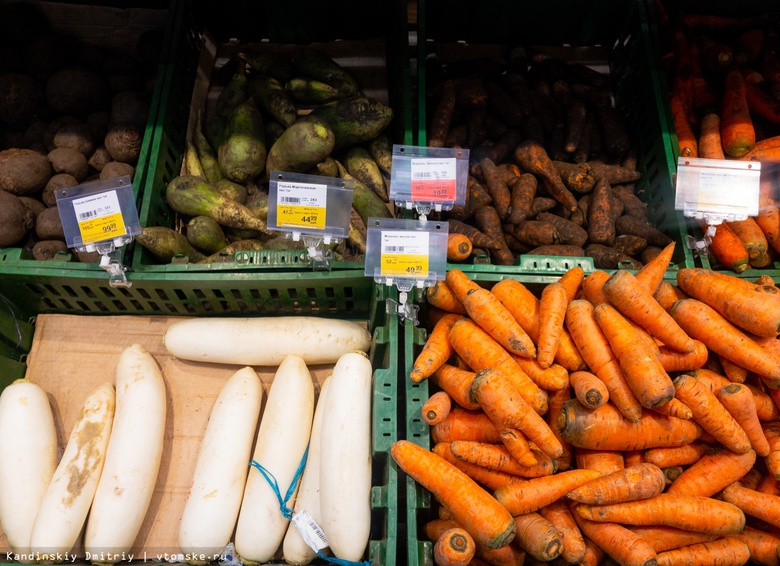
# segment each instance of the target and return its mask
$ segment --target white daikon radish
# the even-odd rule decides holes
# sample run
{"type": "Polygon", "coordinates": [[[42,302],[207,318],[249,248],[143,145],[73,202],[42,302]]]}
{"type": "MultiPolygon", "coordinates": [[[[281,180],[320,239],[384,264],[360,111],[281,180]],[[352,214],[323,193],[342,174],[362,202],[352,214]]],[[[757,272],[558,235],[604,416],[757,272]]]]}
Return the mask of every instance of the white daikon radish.
{"type": "Polygon", "coordinates": [[[115,410],[115,392],[111,383],[104,383],[95,389],[86,399],[78,419],[71,432],[62,457],[43,499],[33,527],[30,544],[32,551],[51,556],[63,555],[72,549],[85,523],[104,464],[115,410]]]}
{"type": "MultiPolygon", "coordinates": [[[[295,513],[305,510],[315,522],[319,523],[321,518],[320,509],[320,483],[319,479],[320,469],[321,427],[325,401],[331,378],[327,377],[321,386],[312,424],[307,461],[301,480],[294,507],[295,513]]],[[[288,526],[283,545],[283,557],[286,562],[297,565],[307,564],[315,558],[316,553],[304,540],[293,522],[288,526]]]]}
{"type": "Polygon", "coordinates": [[[361,560],[370,536],[371,508],[371,432],[372,366],[366,355],[360,352],[344,354],[338,361],[334,368],[323,414],[320,465],[320,480],[321,526],[328,540],[331,551],[338,558],[353,561],[361,560]]]}
{"type": "Polygon", "coordinates": [[[249,463],[263,396],[262,383],[252,367],[244,367],[238,371],[224,384],[212,409],[200,448],[190,491],[182,516],[179,533],[180,550],[192,564],[202,564],[216,559],[228,543],[235,527],[244,491],[247,475],[250,471],[249,463]],[[202,561],[192,558],[202,555],[207,557],[202,561]]]}
{"type": "MultiPolygon", "coordinates": [[[[300,356],[290,355],[282,361],[274,377],[262,415],[253,457],[277,482],[282,498],[284,498],[302,461],[309,439],[312,425],[314,402],[314,389],[312,379],[304,361],[300,356]]],[[[248,477],[236,529],[235,540],[236,552],[245,564],[264,563],[270,561],[282,543],[289,520],[282,513],[278,499],[270,484],[258,470],[252,468],[248,477]]],[[[287,504],[290,508],[294,503],[294,495],[287,504]]]]}
{"type": "MultiPolygon", "coordinates": [[[[0,396],[0,523],[12,550],[21,557],[29,554],[31,533],[38,510],[57,466],[57,436],[50,404],[46,393],[40,386],[25,379],[19,379],[5,388],[0,396]]],[[[21,558],[25,563],[30,561],[26,558],[21,558]]]]}
{"type": "Polygon", "coordinates": [[[144,521],[155,487],[163,451],[166,419],[166,390],[162,374],[154,357],[138,343],[124,349],[118,361],[116,371],[116,409],[104,467],[95,494],[88,520],[84,540],[84,548],[93,557],[92,564],[111,564],[121,561],[125,553],[129,553],[144,521]]]}
{"type": "Polygon", "coordinates": [[[287,355],[298,355],[308,364],[335,363],[342,354],[356,350],[367,351],[371,343],[371,336],[365,328],[355,322],[304,316],[277,318],[273,317],[257,318],[195,318],[176,322],[169,326],[163,338],[163,342],[169,353],[181,359],[205,362],[258,366],[278,366],[287,355]]]}

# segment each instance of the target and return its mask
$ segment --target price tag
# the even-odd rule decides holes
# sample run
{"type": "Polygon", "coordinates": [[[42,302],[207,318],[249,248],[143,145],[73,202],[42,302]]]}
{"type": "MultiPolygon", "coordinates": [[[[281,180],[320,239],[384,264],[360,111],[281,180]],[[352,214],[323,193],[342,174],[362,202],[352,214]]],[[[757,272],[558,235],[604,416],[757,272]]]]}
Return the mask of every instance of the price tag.
{"type": "Polygon", "coordinates": [[[279,226],[294,227],[305,227],[317,229],[324,229],[326,225],[327,199],[327,185],[290,182],[278,182],[277,187],[277,221],[279,226]]]}
{"type": "Polygon", "coordinates": [[[456,189],[456,158],[412,158],[411,163],[411,196],[413,201],[430,202],[455,201],[457,196],[456,189]]]}
{"type": "Polygon", "coordinates": [[[125,235],[127,232],[116,191],[111,191],[91,195],[73,200],[72,204],[78,220],[78,225],[83,244],[85,245],[99,241],[125,235]]]}
{"type": "Polygon", "coordinates": [[[383,231],[381,235],[381,275],[387,277],[427,277],[429,270],[429,232],[415,231],[383,231]]]}
{"type": "Polygon", "coordinates": [[[321,528],[306,509],[302,509],[293,515],[292,522],[307,545],[315,551],[319,551],[329,546],[328,542],[321,528]]]}

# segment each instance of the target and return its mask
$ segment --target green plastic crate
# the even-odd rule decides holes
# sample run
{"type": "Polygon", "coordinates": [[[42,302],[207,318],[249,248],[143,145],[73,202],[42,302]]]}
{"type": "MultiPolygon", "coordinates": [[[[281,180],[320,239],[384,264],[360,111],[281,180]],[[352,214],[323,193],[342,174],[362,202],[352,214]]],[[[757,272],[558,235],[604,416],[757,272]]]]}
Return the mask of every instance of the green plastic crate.
{"type": "MultiPolygon", "coordinates": [[[[644,1],[575,2],[558,0],[533,6],[525,3],[482,4],[459,1],[454,4],[443,0],[420,0],[418,12],[418,60],[423,61],[436,46],[462,42],[468,45],[489,44],[511,45],[515,44],[556,47],[555,54],[561,57],[575,59],[579,47],[601,47],[609,66],[616,106],[624,116],[626,125],[638,149],[638,168],[644,176],[636,184],[636,192],[647,204],[654,225],[677,242],[669,271],[695,266],[695,259],[684,243],[687,230],[682,214],[674,210],[674,176],[676,165],[668,151],[672,131],[663,103],[664,85],[658,57],[651,38],[644,1]]],[[[428,79],[424,65],[418,67],[418,116],[417,145],[425,145],[427,138],[426,126],[427,106],[428,79]]],[[[534,275],[536,262],[565,265],[556,257],[524,255],[512,266],[496,266],[497,270],[524,276],[534,275]]],[[[452,263],[452,267],[468,267],[478,272],[489,267],[476,261],[474,268],[452,263]]],[[[593,262],[589,258],[578,258],[584,269],[593,262]]],[[[561,275],[564,271],[552,271],[546,275],[561,275]]]]}
{"type": "MultiPolygon", "coordinates": [[[[164,69],[165,53],[163,53],[155,80],[144,136],[134,174],[132,186],[136,202],[140,204],[142,188],[149,163],[153,129],[156,123],[156,114],[160,99],[165,74],[164,69]]],[[[32,258],[32,253],[27,249],[15,248],[0,248],[0,271],[7,271],[12,272],[21,268],[34,268],[42,263],[32,258]]],[[[81,263],[72,254],[62,253],[47,262],[69,271],[87,274],[97,277],[104,277],[108,278],[108,274],[96,263],[81,263]]],[[[159,10],[165,11],[167,20],[163,45],[168,45],[174,32],[172,25],[180,8],[177,0],[171,0],[167,8],[159,10]]],[[[130,262],[129,250],[124,247],[119,249],[117,259],[127,266],[130,262]]],[[[124,8],[129,13],[132,8],[124,8]]],[[[166,5],[160,2],[160,6],[166,5]]]]}
{"type": "MultiPolygon", "coordinates": [[[[100,314],[143,314],[236,316],[273,316],[306,315],[338,317],[367,323],[373,337],[369,354],[373,367],[371,532],[365,558],[374,566],[394,566],[397,562],[399,517],[397,468],[389,456],[390,445],[398,438],[399,372],[398,318],[386,314],[385,302],[398,297],[394,289],[375,285],[360,274],[346,270],[338,277],[302,278],[292,274],[268,274],[260,280],[251,277],[215,278],[208,279],[201,275],[197,279],[172,281],[158,276],[139,282],[129,289],[116,289],[86,278],[62,277],[55,269],[48,274],[38,273],[23,282],[0,275],[0,391],[15,379],[24,377],[26,356],[30,351],[35,330],[34,315],[46,312],[100,314]]],[[[3,556],[0,566],[12,566],[3,556]]],[[[312,564],[329,564],[318,558],[312,564]]],[[[277,561],[268,564],[284,564],[277,561]]]]}
{"type": "MultiPolygon", "coordinates": [[[[409,59],[408,35],[406,27],[406,3],[398,0],[377,7],[353,0],[324,4],[312,1],[283,4],[268,2],[247,2],[237,1],[219,4],[187,2],[168,53],[166,64],[167,74],[150,151],[152,164],[144,181],[144,193],[139,212],[141,225],[175,228],[176,216],[164,200],[165,185],[179,174],[189,120],[190,108],[201,52],[203,34],[208,32],[220,43],[239,37],[242,44],[262,41],[277,44],[311,44],[323,46],[339,44],[341,52],[352,41],[382,39],[384,43],[388,100],[395,114],[387,132],[396,143],[411,144],[413,137],[409,59]],[[244,10],[266,16],[249,20],[218,18],[226,9],[238,14],[244,10]],[[350,22],[356,18],[362,23],[353,26],[350,22]]],[[[134,243],[133,270],[160,273],[262,270],[312,269],[304,250],[286,250],[280,253],[256,252],[242,252],[214,264],[191,264],[176,261],[163,265],[146,250],[134,243]]],[[[339,262],[332,259],[329,266],[334,269],[362,268],[364,261],[339,262]]],[[[360,50],[355,50],[354,57],[360,57],[360,50]]]]}

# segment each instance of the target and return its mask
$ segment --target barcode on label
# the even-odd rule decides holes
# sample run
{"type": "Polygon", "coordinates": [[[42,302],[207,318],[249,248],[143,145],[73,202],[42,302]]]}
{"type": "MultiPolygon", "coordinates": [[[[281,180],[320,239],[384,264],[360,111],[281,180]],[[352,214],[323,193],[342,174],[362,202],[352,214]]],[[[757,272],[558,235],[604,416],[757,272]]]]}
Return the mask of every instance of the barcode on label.
{"type": "Polygon", "coordinates": [[[387,253],[404,253],[405,250],[405,246],[385,246],[384,251],[387,253]]]}
{"type": "Polygon", "coordinates": [[[280,200],[282,203],[295,204],[299,204],[302,200],[298,197],[281,196],[280,200]]]}
{"type": "Polygon", "coordinates": [[[417,179],[427,179],[432,177],[432,173],[425,171],[419,171],[415,173],[414,178],[417,179]]]}
{"type": "Polygon", "coordinates": [[[302,509],[293,516],[292,521],[301,536],[309,547],[317,551],[321,550],[329,546],[328,542],[321,528],[306,510],[302,509]]]}
{"type": "Polygon", "coordinates": [[[97,212],[95,211],[85,211],[87,212],[83,212],[78,215],[80,221],[97,216],[97,212]]]}

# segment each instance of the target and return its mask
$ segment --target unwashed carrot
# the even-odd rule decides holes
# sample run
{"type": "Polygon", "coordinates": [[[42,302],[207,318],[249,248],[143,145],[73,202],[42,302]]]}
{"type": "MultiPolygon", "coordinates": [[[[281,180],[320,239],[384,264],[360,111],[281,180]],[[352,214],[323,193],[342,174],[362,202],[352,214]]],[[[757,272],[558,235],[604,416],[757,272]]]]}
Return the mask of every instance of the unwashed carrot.
{"type": "Polygon", "coordinates": [[[426,299],[428,303],[438,308],[451,313],[466,314],[465,308],[455,296],[447,284],[442,280],[437,280],[435,284],[427,289],[426,294],[426,299]]]}
{"type": "Polygon", "coordinates": [[[578,400],[587,408],[596,408],[606,403],[609,399],[609,392],[604,383],[595,375],[586,371],[573,372],[569,377],[571,385],[578,400]]]}
{"type": "Polygon", "coordinates": [[[754,451],[750,450],[743,454],[738,454],[722,449],[715,449],[711,452],[703,456],[697,461],[688,467],[672,484],[665,492],[670,493],[710,497],[745,476],[755,463],[756,455],[754,451]]]}
{"type": "Polygon", "coordinates": [[[755,401],[749,389],[745,386],[735,383],[721,388],[717,394],[717,398],[746,433],[755,452],[758,456],[766,457],[770,450],[768,442],[764,434],[757,414],[755,401]]]}
{"type": "Polygon", "coordinates": [[[780,538],[776,535],[746,525],[742,532],[730,536],[738,539],[744,543],[749,548],[751,560],[754,562],[763,566],[776,566],[780,565],[780,538]]]}
{"type": "Polygon", "coordinates": [[[674,527],[662,526],[629,526],[628,529],[641,537],[645,540],[653,547],[656,552],[661,552],[690,545],[713,540],[718,537],[713,535],[682,530],[674,527]]]}
{"type": "Polygon", "coordinates": [[[584,272],[581,266],[577,265],[569,269],[562,275],[558,281],[559,284],[563,285],[567,292],[568,300],[571,301],[575,299],[581,288],[584,277],[584,272]]]}
{"type": "Polygon", "coordinates": [[[637,272],[635,277],[640,284],[650,295],[654,295],[660,286],[672,260],[676,242],[672,242],[663,248],[661,252],[648,262],[637,272]]]}
{"type": "Polygon", "coordinates": [[[516,535],[514,543],[524,550],[529,556],[541,561],[548,562],[560,556],[564,548],[564,543],[562,533],[549,521],[540,514],[535,512],[515,516],[515,531],[516,535]]]}
{"type": "Polygon", "coordinates": [[[720,159],[725,159],[721,140],[720,125],[720,118],[718,114],[714,113],[709,113],[702,118],[700,125],[699,139],[698,143],[699,151],[699,156],[703,158],[720,159]]]}
{"type": "Polygon", "coordinates": [[[660,468],[650,463],[642,463],[637,465],[629,466],[604,476],[595,479],[569,492],[566,497],[580,503],[593,504],[609,504],[648,498],[660,494],[664,489],[666,483],[664,474],[660,468]]]}
{"type": "Polygon", "coordinates": [[[470,257],[473,247],[472,243],[466,235],[453,233],[448,235],[447,250],[447,260],[451,262],[460,262],[464,261],[470,257]]]}
{"type": "Polygon", "coordinates": [[[556,470],[555,461],[537,449],[531,449],[537,463],[526,466],[514,459],[505,446],[467,441],[455,441],[450,444],[450,449],[453,455],[466,462],[501,472],[526,478],[540,477],[553,474],[556,470]]]}
{"type": "Polygon", "coordinates": [[[726,223],[743,243],[748,252],[750,263],[766,254],[769,245],[766,236],[752,216],[743,220],[733,221],[726,223]]]}
{"type": "Polygon", "coordinates": [[[543,146],[535,140],[525,140],[514,151],[514,160],[523,171],[536,175],[542,182],[548,194],[563,206],[565,210],[572,212],[577,209],[577,201],[571,192],[564,185],[562,179],[543,146]]]}
{"type": "Polygon", "coordinates": [[[679,96],[675,94],[670,98],[670,106],[672,113],[674,125],[678,140],[678,148],[680,156],[685,157],[698,157],[699,153],[698,148],[698,141],[689,121],[683,102],[679,96]]]}
{"type": "Polygon", "coordinates": [[[711,237],[709,249],[719,262],[727,268],[737,273],[741,273],[748,269],[749,265],[749,255],[747,249],[742,242],[725,221],[716,227],[715,232],[711,237]]]}
{"type": "Polygon", "coordinates": [[[646,330],[661,341],[668,347],[679,352],[688,353],[695,349],[695,343],[679,326],[674,320],[643,286],[630,271],[618,270],[610,276],[603,286],[603,292],[609,303],[616,307],[622,314],[646,330]]]}
{"type": "Polygon", "coordinates": [[[582,284],[582,291],[585,299],[592,303],[594,306],[607,301],[607,300],[603,293],[603,284],[609,279],[610,274],[602,270],[595,270],[585,277],[582,284]]]}
{"type": "Polygon", "coordinates": [[[423,420],[428,424],[432,426],[438,424],[444,420],[451,410],[452,402],[451,398],[447,392],[439,391],[430,396],[423,404],[421,410],[423,420]]]}
{"type": "Polygon", "coordinates": [[[745,82],[739,68],[731,68],[726,73],[724,90],[722,98],[721,117],[721,138],[725,154],[732,157],[741,157],[750,151],[756,141],[756,136],[748,106],[745,82]]]}
{"type": "Polygon", "coordinates": [[[566,288],[559,283],[549,283],[542,291],[539,306],[539,329],[537,361],[543,369],[548,368],[553,363],[563,329],[565,315],[569,300],[566,288]]]}
{"type": "Polygon", "coordinates": [[[720,402],[716,396],[705,386],[694,377],[684,374],[674,379],[675,396],[689,407],[693,414],[693,419],[728,449],[739,454],[743,454],[751,450],[751,443],[745,431],[720,402]]]}
{"type": "Polygon", "coordinates": [[[681,446],[696,440],[701,434],[702,428],[693,421],[660,415],[652,411],[645,411],[636,423],[622,417],[619,412],[610,402],[596,409],[587,409],[574,399],[565,403],[558,417],[558,428],[563,439],[577,447],[599,450],[641,450],[659,447],[681,446]]]}
{"type": "Polygon", "coordinates": [[[508,351],[521,356],[532,358],[536,357],[536,348],[532,340],[517,322],[506,308],[491,292],[472,281],[461,269],[449,269],[446,275],[445,280],[455,295],[464,306],[469,316],[492,337],[508,351]]]}
{"type": "Polygon", "coordinates": [[[443,316],[433,328],[425,343],[421,352],[416,358],[410,375],[410,379],[415,382],[419,382],[428,377],[442,365],[451,358],[454,352],[449,340],[449,335],[454,323],[463,316],[454,313],[443,316]]]}
{"type": "Polygon", "coordinates": [[[658,553],[657,560],[658,566],[679,566],[683,564],[695,565],[700,564],[727,564],[735,566],[745,564],[750,558],[750,550],[744,542],[736,538],[730,537],[724,537],[708,542],[698,543],[676,549],[658,553]]]}
{"type": "Polygon", "coordinates": [[[692,338],[702,341],[710,350],[755,373],[776,379],[780,379],[780,365],[752,339],[727,320],[713,308],[701,301],[694,299],[685,299],[676,302],[672,308],[671,314],[677,322],[692,338]]]}
{"type": "Polygon", "coordinates": [[[452,442],[456,440],[468,440],[487,443],[500,444],[501,440],[498,431],[485,413],[481,411],[468,411],[457,407],[453,407],[447,417],[440,423],[431,428],[431,436],[434,442],[438,443],[445,442],[452,442]]]}
{"type": "Polygon", "coordinates": [[[475,410],[480,409],[478,405],[470,400],[469,395],[471,384],[476,374],[473,372],[461,369],[455,366],[446,363],[441,365],[429,378],[434,383],[450,395],[451,399],[461,407],[468,410],[475,410]]]}
{"type": "Polygon", "coordinates": [[[559,499],[540,509],[539,514],[553,525],[560,532],[563,548],[560,556],[567,564],[575,564],[580,562],[584,558],[586,551],[586,545],[582,534],[568,506],[563,499],[559,499]]]}
{"type": "Polygon", "coordinates": [[[539,387],[548,391],[548,393],[560,390],[566,387],[569,382],[569,374],[565,367],[553,362],[549,367],[543,368],[539,365],[538,359],[534,360],[513,355],[512,357],[521,368],[539,387]]]}
{"type": "Polygon", "coordinates": [[[707,497],[678,494],[670,494],[662,493],[651,498],[605,505],[593,505],[581,504],[577,506],[576,511],[581,517],[591,520],[605,522],[616,522],[629,525],[666,525],[692,531],[720,535],[733,534],[741,531],[745,523],[745,517],[741,510],[732,504],[707,497]]]}
{"type": "Polygon", "coordinates": [[[498,429],[507,428],[514,428],[519,430],[535,443],[544,452],[552,458],[560,457],[563,451],[562,446],[542,417],[529,405],[524,401],[522,395],[512,380],[496,369],[486,369],[478,371],[471,388],[472,392],[472,399],[476,400],[498,429]]]}
{"type": "Polygon", "coordinates": [[[610,474],[625,467],[624,457],[624,453],[619,451],[603,450],[597,450],[581,448],[575,448],[575,455],[577,467],[581,469],[589,469],[597,471],[604,475],[610,474]]]}
{"type": "Polygon", "coordinates": [[[667,373],[693,370],[703,367],[707,362],[709,353],[705,344],[698,340],[693,340],[694,344],[694,350],[688,353],[684,353],[662,346],[659,347],[660,359],[661,365],[667,373]]]}
{"type": "Polygon", "coordinates": [[[688,466],[693,464],[710,451],[710,446],[697,440],[686,445],[677,447],[665,447],[650,449],[645,452],[645,457],[647,461],[653,463],[661,468],[673,466],[688,466]]]}
{"type": "Polygon", "coordinates": [[[470,563],[476,551],[475,541],[466,530],[458,527],[446,531],[439,537],[434,546],[434,560],[438,566],[465,566],[470,563]]]}
{"type": "Polygon", "coordinates": [[[454,456],[451,451],[451,444],[447,443],[438,443],[433,447],[432,452],[446,461],[475,481],[491,490],[494,490],[509,484],[514,478],[514,476],[464,461],[454,456]]]}
{"type": "Polygon", "coordinates": [[[574,489],[602,475],[594,470],[574,469],[553,475],[514,482],[496,490],[494,494],[497,500],[514,516],[536,511],[567,494],[574,489]]]}
{"type": "Polygon", "coordinates": [[[521,369],[506,350],[478,325],[469,319],[458,320],[453,326],[450,335],[450,341],[454,350],[467,364],[471,368],[477,372],[484,369],[495,369],[500,371],[514,382],[523,398],[528,403],[541,415],[547,410],[547,393],[538,387],[521,369]]]}
{"type": "Polygon", "coordinates": [[[593,315],[609,343],[620,364],[620,368],[633,393],[643,407],[650,408],[662,405],[674,397],[674,387],[670,378],[663,368],[660,361],[641,339],[639,334],[613,306],[603,303],[594,308],[593,315]]]}
{"type": "Polygon", "coordinates": [[[780,496],[761,493],[755,490],[733,485],[724,489],[722,493],[723,500],[734,505],[740,509],[745,513],[776,527],[780,528],[780,496]]]}
{"type": "MultiPolygon", "coordinates": [[[[746,369],[739,366],[725,357],[718,356],[718,359],[724,372],[729,380],[736,383],[744,383],[747,377],[748,373],[746,369]]],[[[690,368],[694,370],[699,368],[690,368]]]]}
{"type": "Polygon", "coordinates": [[[567,309],[566,324],[569,331],[583,358],[587,363],[593,373],[599,377],[607,388],[611,401],[625,418],[637,423],[642,415],[642,407],[630,387],[620,367],[619,361],[613,352],[608,340],[600,328],[594,316],[594,305],[587,300],[579,299],[570,303],[567,309]]]}

